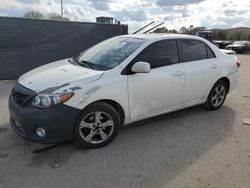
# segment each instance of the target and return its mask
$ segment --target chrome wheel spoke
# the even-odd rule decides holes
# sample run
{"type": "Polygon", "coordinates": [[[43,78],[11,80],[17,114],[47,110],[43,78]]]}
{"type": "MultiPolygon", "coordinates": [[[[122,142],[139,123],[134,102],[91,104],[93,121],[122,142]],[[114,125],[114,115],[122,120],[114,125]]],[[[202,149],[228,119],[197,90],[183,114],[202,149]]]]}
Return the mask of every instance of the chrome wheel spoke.
{"type": "Polygon", "coordinates": [[[216,100],[216,105],[217,107],[220,103],[218,97],[216,100]]]}
{"type": "Polygon", "coordinates": [[[101,128],[99,132],[99,133],[103,141],[107,139],[109,137],[101,128]]]}
{"type": "Polygon", "coordinates": [[[223,88],[220,92],[220,96],[224,97],[225,93],[225,89],[223,88]]]}
{"type": "Polygon", "coordinates": [[[218,85],[214,90],[213,94],[211,98],[212,104],[216,107],[222,104],[223,101],[225,97],[226,93],[226,91],[224,85],[218,85]]]}
{"type": "Polygon", "coordinates": [[[217,90],[219,90],[217,86],[214,91],[215,93],[215,95],[219,93],[219,91],[217,90]]]}
{"type": "Polygon", "coordinates": [[[112,120],[109,120],[105,122],[100,124],[100,127],[106,128],[105,127],[113,126],[114,124],[112,120]]]}
{"type": "Polygon", "coordinates": [[[93,144],[99,144],[103,142],[108,139],[112,134],[114,130],[114,125],[115,127],[114,121],[111,116],[107,113],[102,111],[94,111],[84,116],[79,126],[79,133],[82,139],[86,142],[93,144]]]}
{"type": "Polygon", "coordinates": [[[213,102],[218,98],[215,96],[213,97],[212,98],[212,102],[213,102]]]}
{"type": "Polygon", "coordinates": [[[96,133],[97,132],[91,129],[90,133],[85,137],[85,140],[89,142],[91,141],[93,137],[96,133]]]}
{"type": "Polygon", "coordinates": [[[213,100],[212,101],[213,105],[216,106],[217,104],[217,98],[213,100]]]}
{"type": "Polygon", "coordinates": [[[95,114],[95,122],[100,122],[101,112],[100,111],[96,111],[95,114]]]}
{"type": "Polygon", "coordinates": [[[80,124],[80,128],[86,128],[93,129],[93,124],[91,123],[85,122],[87,121],[82,121],[80,124]]]}

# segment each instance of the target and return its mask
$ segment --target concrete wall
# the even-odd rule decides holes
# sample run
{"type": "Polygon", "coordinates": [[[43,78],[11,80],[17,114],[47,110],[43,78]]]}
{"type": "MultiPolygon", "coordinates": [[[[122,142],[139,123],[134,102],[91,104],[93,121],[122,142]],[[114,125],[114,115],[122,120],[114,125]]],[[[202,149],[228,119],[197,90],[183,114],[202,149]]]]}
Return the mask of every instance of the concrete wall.
{"type": "Polygon", "coordinates": [[[0,80],[15,79],[19,77],[22,74],[34,68],[47,63],[57,60],[73,56],[84,50],[105,39],[118,35],[127,34],[128,29],[126,25],[107,24],[103,24],[80,22],[67,22],[43,20],[38,20],[19,18],[0,17],[0,80]]]}

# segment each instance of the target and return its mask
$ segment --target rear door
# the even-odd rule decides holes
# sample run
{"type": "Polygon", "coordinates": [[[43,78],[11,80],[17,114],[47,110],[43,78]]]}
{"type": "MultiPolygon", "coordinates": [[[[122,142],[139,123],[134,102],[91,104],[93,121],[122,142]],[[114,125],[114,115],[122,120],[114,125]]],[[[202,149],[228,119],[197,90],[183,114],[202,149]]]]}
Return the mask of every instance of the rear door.
{"type": "Polygon", "coordinates": [[[197,102],[206,97],[211,88],[216,80],[220,71],[221,65],[219,61],[215,56],[215,55],[209,46],[202,42],[202,41],[190,39],[181,40],[182,51],[182,55],[184,64],[185,73],[185,84],[183,94],[182,105],[186,105],[197,102]]]}

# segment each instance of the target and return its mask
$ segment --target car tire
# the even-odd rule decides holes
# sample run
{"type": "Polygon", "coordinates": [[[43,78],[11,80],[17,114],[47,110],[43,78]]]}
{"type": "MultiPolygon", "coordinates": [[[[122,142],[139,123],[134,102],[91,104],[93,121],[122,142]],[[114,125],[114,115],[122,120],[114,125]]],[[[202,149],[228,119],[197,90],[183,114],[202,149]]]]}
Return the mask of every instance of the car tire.
{"type": "Polygon", "coordinates": [[[79,116],[74,129],[74,135],[75,143],[78,147],[83,148],[97,148],[102,147],[107,145],[113,141],[117,135],[119,131],[121,122],[118,114],[116,110],[110,105],[104,102],[96,102],[85,108],[79,116]]]}
{"type": "Polygon", "coordinates": [[[228,87],[224,80],[220,80],[216,82],[212,88],[208,96],[207,100],[204,105],[205,108],[212,111],[212,110],[216,110],[220,108],[223,104],[226,98],[228,91],[228,87]]]}

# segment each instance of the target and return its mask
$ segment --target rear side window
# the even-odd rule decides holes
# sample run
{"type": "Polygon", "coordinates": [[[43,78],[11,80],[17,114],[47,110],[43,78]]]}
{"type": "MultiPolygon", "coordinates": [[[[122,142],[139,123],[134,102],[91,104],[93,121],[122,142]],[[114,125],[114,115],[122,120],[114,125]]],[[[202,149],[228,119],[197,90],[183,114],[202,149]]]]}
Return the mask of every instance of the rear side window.
{"type": "Polygon", "coordinates": [[[169,65],[174,64],[179,62],[179,58],[178,51],[177,42],[174,40],[164,40],[162,41],[158,41],[150,45],[143,50],[133,61],[133,63],[140,61],[142,61],[150,63],[152,69],[153,68],[169,65]]]}
{"type": "Polygon", "coordinates": [[[183,60],[184,62],[200,60],[211,58],[213,58],[215,57],[214,54],[209,47],[208,47],[202,42],[195,40],[182,40],[182,44],[183,60]]]}
{"type": "Polygon", "coordinates": [[[207,46],[206,49],[207,47],[207,55],[209,59],[211,58],[215,58],[215,56],[212,50],[207,46]]]}

